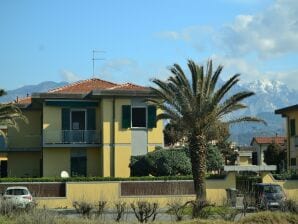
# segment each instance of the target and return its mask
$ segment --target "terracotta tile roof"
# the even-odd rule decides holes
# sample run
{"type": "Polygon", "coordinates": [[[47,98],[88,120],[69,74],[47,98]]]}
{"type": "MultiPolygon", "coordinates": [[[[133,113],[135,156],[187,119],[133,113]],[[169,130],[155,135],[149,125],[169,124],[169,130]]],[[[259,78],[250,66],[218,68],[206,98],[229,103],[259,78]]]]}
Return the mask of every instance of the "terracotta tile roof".
{"type": "Polygon", "coordinates": [[[31,102],[31,97],[23,97],[25,98],[20,98],[15,102],[18,104],[30,104],[31,102]]]}
{"type": "MultiPolygon", "coordinates": [[[[93,90],[104,90],[102,89],[109,90],[137,90],[135,91],[142,90],[149,90],[150,88],[137,85],[132,83],[118,84],[103,80],[96,78],[92,78],[90,79],[84,80],[72,83],[64,86],[49,90],[48,93],[53,93],[57,94],[61,93],[78,94],[86,94],[92,91],[93,90]]],[[[17,104],[30,104],[31,102],[31,97],[27,97],[19,99],[18,100],[17,104]]]]}
{"type": "Polygon", "coordinates": [[[106,81],[96,78],[92,78],[90,79],[84,80],[76,82],[73,83],[65,86],[54,89],[48,91],[48,93],[86,93],[86,94],[93,90],[98,89],[107,89],[119,85],[114,83],[106,81]]]}
{"type": "Polygon", "coordinates": [[[142,86],[137,85],[132,83],[127,83],[119,85],[109,88],[111,90],[149,90],[150,88],[142,86]]]}
{"type": "Polygon", "coordinates": [[[286,142],[287,138],[283,136],[278,136],[274,137],[254,137],[252,141],[252,143],[255,139],[256,143],[261,144],[269,144],[273,143],[280,144],[284,144],[286,142]]]}

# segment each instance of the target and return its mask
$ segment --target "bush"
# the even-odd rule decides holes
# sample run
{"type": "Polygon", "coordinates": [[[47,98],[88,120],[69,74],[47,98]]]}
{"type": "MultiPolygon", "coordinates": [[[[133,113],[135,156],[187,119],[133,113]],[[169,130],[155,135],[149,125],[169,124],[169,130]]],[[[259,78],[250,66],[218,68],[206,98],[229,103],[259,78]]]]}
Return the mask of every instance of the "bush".
{"type": "Polygon", "coordinates": [[[149,174],[149,169],[150,165],[147,156],[143,155],[139,156],[133,156],[131,157],[131,161],[129,166],[131,171],[131,176],[148,176],[149,174]]]}
{"type": "Polygon", "coordinates": [[[45,209],[40,210],[34,209],[28,213],[24,213],[16,218],[15,224],[23,224],[25,223],[28,224],[56,224],[58,223],[58,219],[56,215],[45,209]]]}
{"type": "Polygon", "coordinates": [[[135,216],[140,223],[147,223],[150,219],[151,217],[151,222],[154,222],[157,214],[158,212],[158,203],[152,203],[144,201],[139,201],[135,203],[131,203],[131,207],[135,215],[135,216]]]}
{"type": "Polygon", "coordinates": [[[293,224],[298,223],[298,215],[289,213],[273,212],[259,212],[261,213],[256,213],[246,217],[242,219],[239,223],[242,224],[266,224],[270,223],[271,224],[293,224]]]}
{"type": "Polygon", "coordinates": [[[93,210],[94,206],[90,203],[83,201],[74,201],[73,204],[74,209],[75,207],[76,212],[80,214],[84,217],[89,218],[91,217],[91,211],[93,210]]]}
{"type": "Polygon", "coordinates": [[[144,176],[150,174],[154,176],[161,176],[184,175],[191,175],[191,165],[188,150],[186,149],[160,149],[142,156],[132,156],[130,165],[131,171],[131,176],[144,176]]]}

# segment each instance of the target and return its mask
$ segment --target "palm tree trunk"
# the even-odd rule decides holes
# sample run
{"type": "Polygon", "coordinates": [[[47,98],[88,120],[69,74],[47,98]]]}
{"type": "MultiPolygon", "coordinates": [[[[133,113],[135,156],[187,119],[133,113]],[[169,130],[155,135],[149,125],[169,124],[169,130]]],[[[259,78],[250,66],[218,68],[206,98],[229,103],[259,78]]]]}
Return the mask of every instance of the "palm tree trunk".
{"type": "Polygon", "coordinates": [[[200,202],[206,202],[206,178],[205,180],[206,174],[206,154],[207,148],[206,137],[203,135],[194,135],[190,137],[190,141],[189,142],[191,158],[192,170],[194,184],[194,188],[196,196],[196,200],[200,202]]]}

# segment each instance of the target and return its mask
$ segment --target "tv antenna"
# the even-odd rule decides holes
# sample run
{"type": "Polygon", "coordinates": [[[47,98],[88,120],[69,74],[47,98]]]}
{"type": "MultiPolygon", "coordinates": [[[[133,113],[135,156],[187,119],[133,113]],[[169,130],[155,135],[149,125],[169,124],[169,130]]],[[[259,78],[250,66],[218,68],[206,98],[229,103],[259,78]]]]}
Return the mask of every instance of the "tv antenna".
{"type": "Polygon", "coordinates": [[[105,60],[105,58],[95,58],[95,55],[98,54],[102,54],[106,53],[106,51],[98,50],[94,50],[92,51],[93,55],[92,59],[93,65],[93,71],[92,76],[95,77],[94,71],[95,69],[95,61],[98,60],[105,60]]]}

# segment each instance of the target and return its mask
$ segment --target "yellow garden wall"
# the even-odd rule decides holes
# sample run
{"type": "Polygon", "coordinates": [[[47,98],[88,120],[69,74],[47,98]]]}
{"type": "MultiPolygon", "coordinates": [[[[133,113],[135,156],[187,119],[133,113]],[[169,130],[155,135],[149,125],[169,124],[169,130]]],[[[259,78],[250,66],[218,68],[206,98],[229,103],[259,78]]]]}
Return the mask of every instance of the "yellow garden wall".
{"type": "Polygon", "coordinates": [[[288,199],[292,199],[293,200],[298,201],[298,180],[282,180],[284,181],[275,180],[273,176],[269,173],[265,173],[263,174],[262,175],[262,179],[263,183],[271,183],[278,184],[284,189],[285,193],[286,194],[288,199]]]}
{"type": "MultiPolygon", "coordinates": [[[[184,201],[195,199],[195,195],[177,195],[173,196],[169,195],[155,196],[121,196],[120,187],[120,182],[68,182],[66,185],[66,198],[37,198],[38,206],[41,207],[45,206],[49,208],[72,208],[72,202],[78,200],[78,201],[82,200],[96,204],[100,200],[104,200],[108,201],[108,206],[112,207],[114,202],[121,200],[128,203],[141,200],[144,200],[152,202],[158,202],[161,207],[165,207],[169,202],[177,200],[184,201]]],[[[226,199],[226,188],[235,188],[236,181],[234,173],[230,173],[225,179],[213,180],[207,180],[207,200],[218,204],[222,204],[226,199]]]]}

